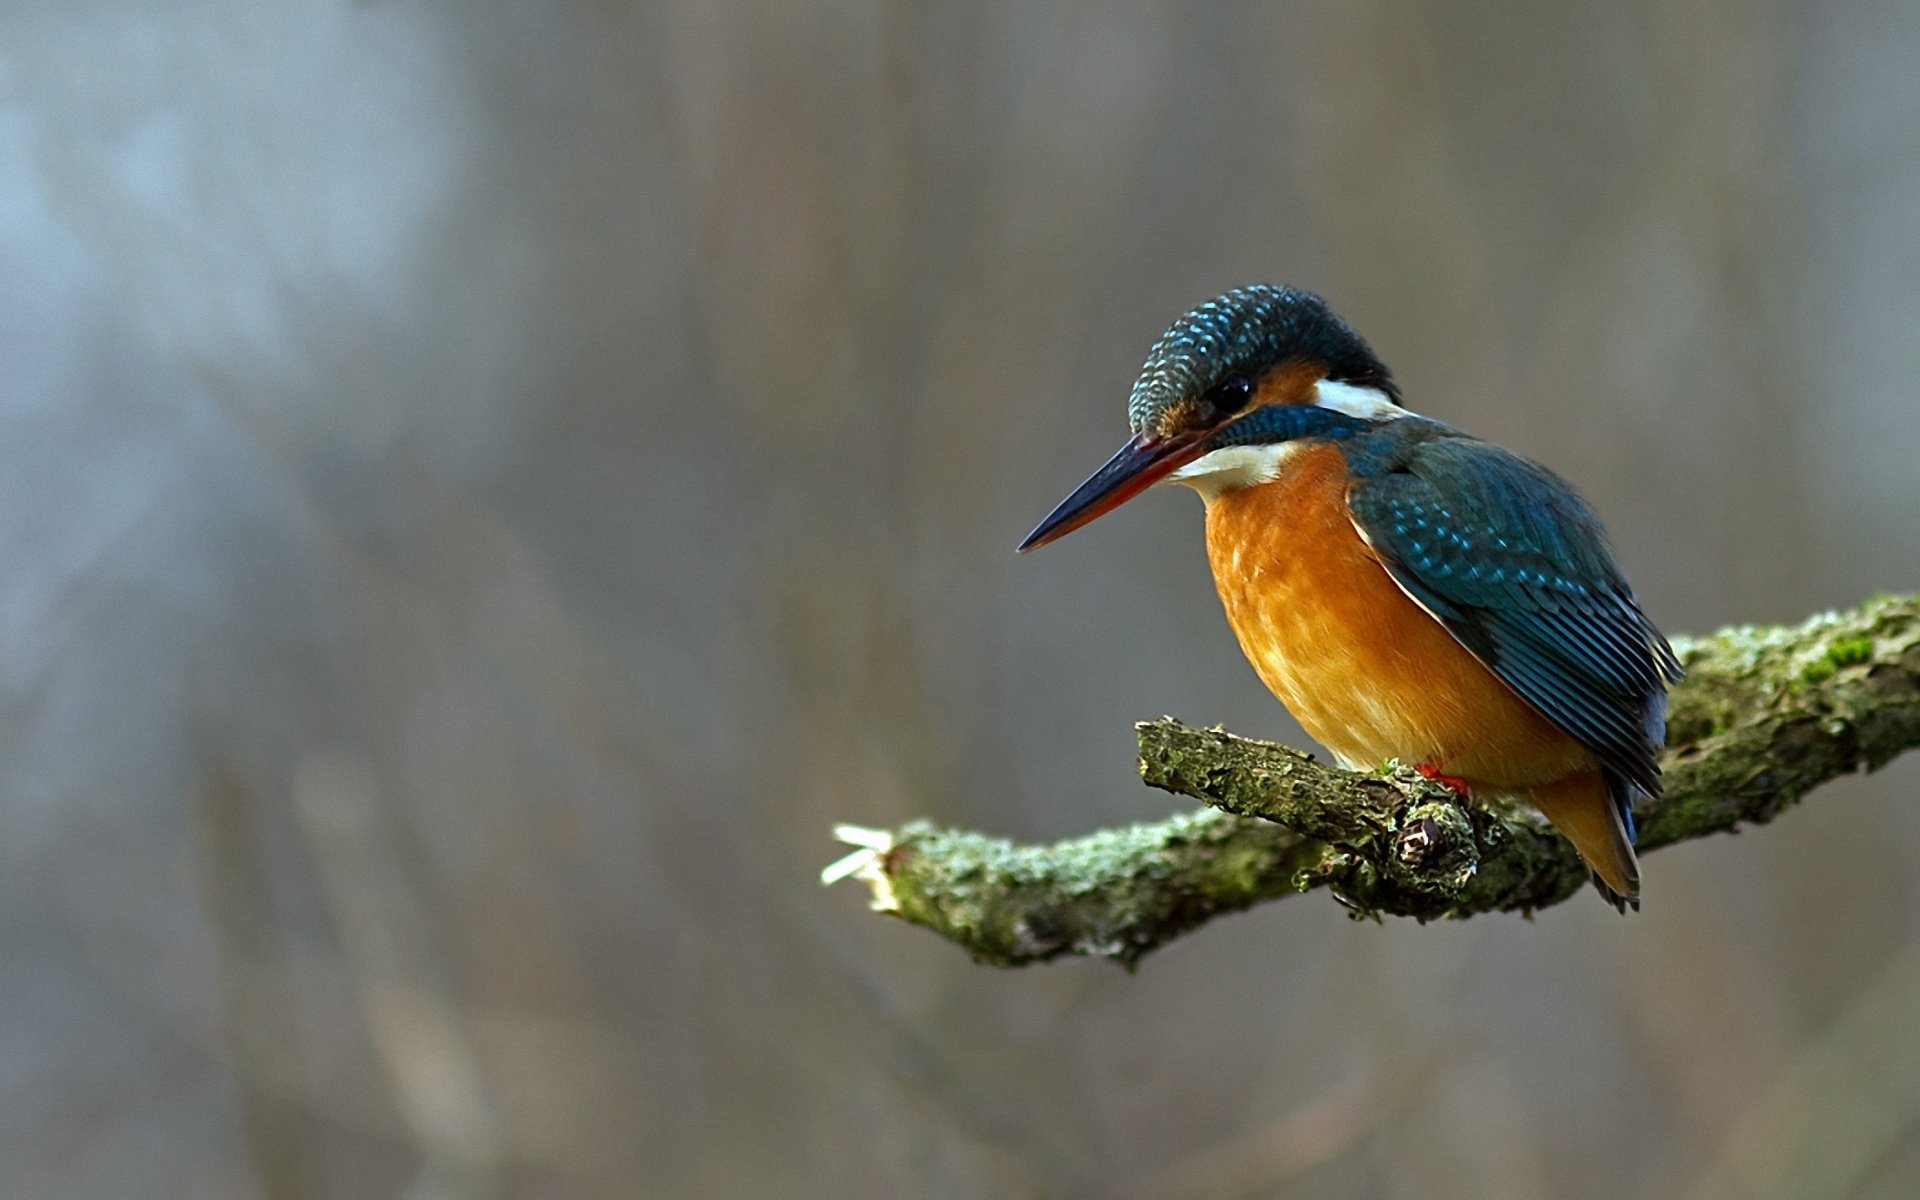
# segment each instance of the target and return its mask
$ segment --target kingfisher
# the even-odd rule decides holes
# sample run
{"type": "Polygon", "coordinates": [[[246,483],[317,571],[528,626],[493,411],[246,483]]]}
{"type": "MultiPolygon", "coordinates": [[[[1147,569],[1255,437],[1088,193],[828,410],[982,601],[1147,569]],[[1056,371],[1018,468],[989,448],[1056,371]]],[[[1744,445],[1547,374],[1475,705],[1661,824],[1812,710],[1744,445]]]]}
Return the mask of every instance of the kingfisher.
{"type": "Polygon", "coordinates": [[[1231,291],[1184,314],[1154,343],[1129,399],[1130,440],[1047,516],[1019,547],[1025,552],[1062,537],[1162,481],[1188,485],[1205,500],[1207,558],[1227,620],[1258,676],[1308,732],[1349,769],[1372,769],[1394,759],[1466,797],[1512,798],[1537,808],[1577,849],[1602,894],[1621,910],[1640,907],[1633,810],[1640,797],[1658,797],[1668,689],[1681,667],[1615,562],[1599,518],[1569,483],[1539,464],[1408,409],[1388,368],[1354,329],[1311,292],[1264,283],[1231,291]]]}

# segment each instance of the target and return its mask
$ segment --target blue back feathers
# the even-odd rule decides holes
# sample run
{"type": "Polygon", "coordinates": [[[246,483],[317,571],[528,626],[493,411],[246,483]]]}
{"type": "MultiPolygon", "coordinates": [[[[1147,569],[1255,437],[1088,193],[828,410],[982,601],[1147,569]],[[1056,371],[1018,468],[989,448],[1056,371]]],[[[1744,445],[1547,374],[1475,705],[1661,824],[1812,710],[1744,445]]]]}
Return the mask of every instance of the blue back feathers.
{"type": "Polygon", "coordinates": [[[1525,699],[1599,758],[1631,832],[1632,792],[1659,793],[1657,757],[1664,743],[1665,686],[1681,671],[1666,641],[1644,615],[1609,551],[1602,525],[1569,484],[1535,463],[1417,416],[1394,421],[1344,441],[1354,481],[1349,500],[1353,516],[1399,585],[1438,618],[1461,643],[1525,699]]]}

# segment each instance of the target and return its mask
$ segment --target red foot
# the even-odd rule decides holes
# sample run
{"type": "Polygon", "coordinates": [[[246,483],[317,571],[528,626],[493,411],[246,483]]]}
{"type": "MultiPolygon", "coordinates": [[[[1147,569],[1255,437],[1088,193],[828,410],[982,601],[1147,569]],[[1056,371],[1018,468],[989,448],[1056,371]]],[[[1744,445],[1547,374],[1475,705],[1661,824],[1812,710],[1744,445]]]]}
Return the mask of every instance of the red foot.
{"type": "Polygon", "coordinates": [[[1444,774],[1441,769],[1442,764],[1437,760],[1431,760],[1417,765],[1414,770],[1423,777],[1439,784],[1464,799],[1470,799],[1472,795],[1471,788],[1467,781],[1460,777],[1444,774]]]}

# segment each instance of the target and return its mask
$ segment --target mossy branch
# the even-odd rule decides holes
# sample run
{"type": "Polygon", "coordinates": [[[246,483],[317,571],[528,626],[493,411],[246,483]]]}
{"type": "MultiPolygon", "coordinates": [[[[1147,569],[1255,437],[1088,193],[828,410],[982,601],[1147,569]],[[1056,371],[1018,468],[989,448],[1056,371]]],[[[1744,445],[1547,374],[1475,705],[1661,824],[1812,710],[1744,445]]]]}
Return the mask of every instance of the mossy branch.
{"type": "MultiPolygon", "coordinates": [[[[841,826],[837,836],[858,848],[822,874],[826,882],[857,876],[873,890],[873,907],[935,931],[990,963],[1012,967],[1071,954],[1105,956],[1128,964],[1206,921],[1290,893],[1324,887],[1357,915],[1394,914],[1426,919],[1543,908],[1581,891],[1588,876],[1571,847],[1533,813],[1471,805],[1407,770],[1372,775],[1331,768],[1294,749],[1164,719],[1139,724],[1140,771],[1147,784],[1206,802],[1207,809],[1037,847],[916,821],[892,832],[841,826]]],[[[1885,597],[1849,613],[1818,616],[1797,627],[1731,629],[1675,645],[1688,673],[1672,696],[1663,800],[1644,806],[1639,818],[1642,852],[1752,823],[1764,823],[1828,779],[1881,765],[1920,742],[1920,598],[1885,597]]]]}

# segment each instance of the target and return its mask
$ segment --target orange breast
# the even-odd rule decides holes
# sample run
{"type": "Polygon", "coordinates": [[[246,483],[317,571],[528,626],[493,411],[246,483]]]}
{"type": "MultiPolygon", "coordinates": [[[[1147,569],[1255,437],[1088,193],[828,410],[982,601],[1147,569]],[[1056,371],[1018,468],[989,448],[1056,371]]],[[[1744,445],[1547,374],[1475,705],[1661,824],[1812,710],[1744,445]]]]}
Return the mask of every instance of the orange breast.
{"type": "Polygon", "coordinates": [[[1345,459],[1336,444],[1303,447],[1275,482],[1221,494],[1207,503],[1207,542],[1212,571],[1230,624],[1260,677],[1311,735],[1351,767],[1370,768],[1391,757],[1410,765],[1426,762],[1495,792],[1522,789],[1595,766],[1591,754],[1521,699],[1395,584],[1349,519],[1345,459]]]}

